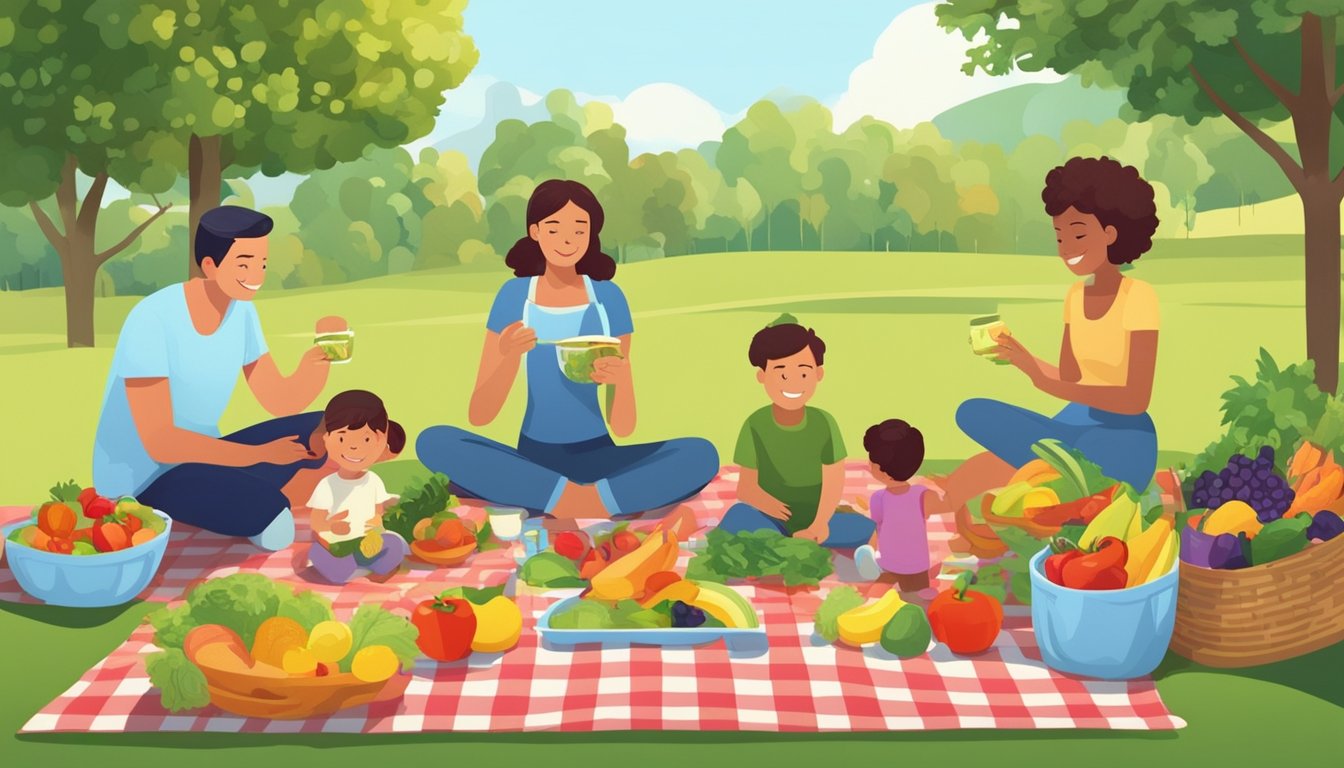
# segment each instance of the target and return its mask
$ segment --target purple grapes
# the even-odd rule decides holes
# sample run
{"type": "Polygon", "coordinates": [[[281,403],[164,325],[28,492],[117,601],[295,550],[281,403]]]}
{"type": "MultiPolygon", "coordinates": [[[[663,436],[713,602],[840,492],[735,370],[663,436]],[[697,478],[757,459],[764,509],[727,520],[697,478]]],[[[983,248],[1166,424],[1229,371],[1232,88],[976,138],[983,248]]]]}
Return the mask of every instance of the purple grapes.
{"type": "Polygon", "coordinates": [[[1243,455],[1234,455],[1220,472],[1206,471],[1195,480],[1191,496],[1192,507],[1214,509],[1231,500],[1244,501],[1256,510],[1257,518],[1262,522],[1269,522],[1283,516],[1292,504],[1294,493],[1285,480],[1274,472],[1274,452],[1271,446],[1263,446],[1254,459],[1243,455]]]}

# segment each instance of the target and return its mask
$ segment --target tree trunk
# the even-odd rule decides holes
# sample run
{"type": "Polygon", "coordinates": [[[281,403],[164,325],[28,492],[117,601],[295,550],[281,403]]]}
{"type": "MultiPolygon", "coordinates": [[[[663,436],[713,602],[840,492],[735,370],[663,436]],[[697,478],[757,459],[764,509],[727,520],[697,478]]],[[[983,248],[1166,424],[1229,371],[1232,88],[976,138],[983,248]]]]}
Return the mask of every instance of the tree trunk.
{"type": "Polygon", "coordinates": [[[189,145],[189,210],[188,214],[189,272],[190,277],[199,277],[201,273],[195,257],[195,236],[202,213],[219,206],[221,201],[222,171],[219,135],[202,137],[192,134],[189,145]]]}
{"type": "Polygon", "coordinates": [[[91,240],[77,244],[72,240],[59,249],[64,280],[67,330],[67,348],[85,348],[95,346],[94,309],[94,285],[97,271],[91,240]]]}
{"type": "Polygon", "coordinates": [[[1304,187],[1301,193],[1304,217],[1306,344],[1308,357],[1315,362],[1315,380],[1319,388],[1331,394],[1337,391],[1339,377],[1339,351],[1341,306],[1340,237],[1340,200],[1326,180],[1326,185],[1304,187]]]}

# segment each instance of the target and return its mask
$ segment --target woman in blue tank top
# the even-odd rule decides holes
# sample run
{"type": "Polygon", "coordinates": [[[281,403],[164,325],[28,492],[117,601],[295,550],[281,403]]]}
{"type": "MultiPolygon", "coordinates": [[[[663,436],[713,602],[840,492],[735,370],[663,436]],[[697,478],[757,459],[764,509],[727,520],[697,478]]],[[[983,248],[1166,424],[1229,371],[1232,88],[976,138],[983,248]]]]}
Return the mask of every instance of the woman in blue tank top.
{"type": "Polygon", "coordinates": [[[695,437],[629,446],[616,445],[610,434],[625,438],[635,429],[636,409],[630,362],[633,321],[624,294],[612,280],[617,264],[601,251],[600,236],[605,212],[589,188],[574,181],[550,180],[538,185],[527,205],[527,234],[512,247],[505,262],[517,275],[498,291],[490,313],[477,379],[469,407],[469,422],[478,427],[491,423],[507,400],[521,364],[526,360],[528,402],[516,448],[449,425],[428,428],[417,439],[417,454],[426,467],[449,476],[458,495],[562,518],[621,516],[667,508],[696,495],[718,472],[718,454],[709,442],[695,437]],[[576,382],[564,375],[556,347],[537,343],[591,335],[619,338],[622,355],[596,359],[590,382],[576,382]],[[609,388],[605,421],[598,397],[599,384],[609,388]]]}

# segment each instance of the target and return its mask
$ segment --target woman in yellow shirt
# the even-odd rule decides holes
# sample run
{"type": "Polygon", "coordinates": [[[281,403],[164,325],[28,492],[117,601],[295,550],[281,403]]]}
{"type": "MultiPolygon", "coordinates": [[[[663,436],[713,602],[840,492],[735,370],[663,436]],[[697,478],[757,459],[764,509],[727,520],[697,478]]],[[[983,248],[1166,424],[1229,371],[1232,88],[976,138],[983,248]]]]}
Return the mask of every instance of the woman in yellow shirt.
{"type": "Polygon", "coordinates": [[[960,406],[955,417],[960,428],[987,450],[969,459],[946,479],[947,500],[957,508],[979,493],[1006,484],[1015,469],[1033,458],[1031,446],[1041,439],[1054,438],[1086,455],[1111,477],[1141,490],[1148,487],[1156,467],[1157,445],[1154,423],[1146,413],[1152,394],[1159,326],[1158,300],[1151,285],[1126,276],[1119,269],[1149,251],[1158,222],[1152,188],[1134,168],[1105,157],[1071,159],[1048,173],[1042,196],[1047,214],[1052,215],[1061,260],[1078,279],[1065,296],[1063,337],[1057,366],[1034,356],[1017,338],[1001,336],[998,355],[1029,376],[1036,389],[1069,402],[1053,417],[990,399],[970,399],[960,406]]]}

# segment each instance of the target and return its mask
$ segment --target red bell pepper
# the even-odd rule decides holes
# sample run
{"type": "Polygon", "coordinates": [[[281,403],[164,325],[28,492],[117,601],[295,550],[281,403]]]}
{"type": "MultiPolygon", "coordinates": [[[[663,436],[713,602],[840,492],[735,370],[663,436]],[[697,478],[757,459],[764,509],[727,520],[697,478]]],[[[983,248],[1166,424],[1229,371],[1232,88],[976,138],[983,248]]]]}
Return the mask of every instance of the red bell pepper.
{"type": "Polygon", "coordinates": [[[417,645],[427,657],[440,661],[455,661],[470,655],[472,642],[477,628],[477,620],[470,602],[464,599],[442,596],[420,603],[413,612],[412,623],[419,631],[417,645]]]}
{"type": "Polygon", "coordinates": [[[970,592],[967,588],[977,580],[973,573],[965,572],[958,577],[952,588],[941,593],[931,602],[927,611],[927,616],[933,635],[953,652],[962,655],[981,653],[992,646],[1002,627],[1003,617],[1002,605],[995,598],[980,592],[970,592]]]}
{"type": "Polygon", "coordinates": [[[1071,559],[1061,566],[1062,586],[1073,589],[1092,590],[1123,589],[1128,581],[1125,569],[1128,553],[1125,543],[1120,539],[1113,537],[1105,537],[1098,542],[1094,550],[1071,559]]]}
{"type": "Polygon", "coordinates": [[[1063,568],[1065,564],[1083,555],[1082,551],[1078,549],[1074,543],[1063,537],[1052,539],[1050,544],[1053,554],[1047,557],[1044,563],[1045,574],[1048,581],[1064,587],[1063,568]]]}

